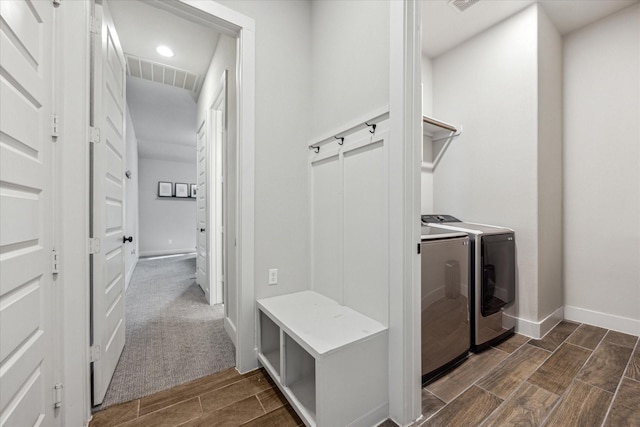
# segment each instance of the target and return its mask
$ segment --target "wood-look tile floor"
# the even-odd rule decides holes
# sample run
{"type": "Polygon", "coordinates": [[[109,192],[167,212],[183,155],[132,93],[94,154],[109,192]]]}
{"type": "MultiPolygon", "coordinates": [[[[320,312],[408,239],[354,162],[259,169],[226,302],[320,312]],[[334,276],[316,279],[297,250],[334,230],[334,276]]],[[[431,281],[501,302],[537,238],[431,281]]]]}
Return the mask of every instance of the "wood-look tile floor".
{"type": "Polygon", "coordinates": [[[436,426],[603,426],[640,426],[640,347],[637,337],[584,324],[562,321],[541,340],[532,340],[517,334],[496,346],[471,356],[460,366],[424,388],[422,394],[423,420],[418,423],[419,427],[436,426]]]}
{"type": "Polygon", "coordinates": [[[263,369],[241,375],[233,368],[135,400],[110,407],[94,414],[90,427],[152,427],[239,426],[293,427],[304,425],[263,369]]]}
{"type": "MultiPolygon", "coordinates": [[[[532,340],[517,334],[496,346],[471,356],[454,370],[423,389],[422,394],[423,419],[419,426],[567,426],[640,426],[640,348],[637,337],[592,326],[564,321],[560,323],[541,340],[532,340]]],[[[276,427],[299,426],[303,424],[263,369],[241,375],[233,368],[136,400],[111,407],[94,415],[89,427],[192,426],[231,426],[276,427]]],[[[394,422],[386,421],[382,426],[394,426],[394,422]]]]}

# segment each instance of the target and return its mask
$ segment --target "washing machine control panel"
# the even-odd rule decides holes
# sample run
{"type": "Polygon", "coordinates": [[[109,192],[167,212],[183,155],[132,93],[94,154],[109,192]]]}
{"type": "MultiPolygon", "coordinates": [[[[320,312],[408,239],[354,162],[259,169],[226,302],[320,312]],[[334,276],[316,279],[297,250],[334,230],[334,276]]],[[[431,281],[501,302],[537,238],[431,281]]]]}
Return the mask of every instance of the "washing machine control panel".
{"type": "Polygon", "coordinates": [[[434,214],[430,214],[428,215],[422,215],[421,218],[423,224],[434,223],[462,222],[461,221],[450,215],[434,214]]]}

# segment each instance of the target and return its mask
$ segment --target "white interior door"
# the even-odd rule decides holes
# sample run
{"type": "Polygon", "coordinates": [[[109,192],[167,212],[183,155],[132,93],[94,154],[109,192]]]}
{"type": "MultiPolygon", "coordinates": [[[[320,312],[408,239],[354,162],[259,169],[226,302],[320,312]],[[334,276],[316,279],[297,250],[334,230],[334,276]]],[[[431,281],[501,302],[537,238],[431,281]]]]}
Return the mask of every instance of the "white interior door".
{"type": "Polygon", "coordinates": [[[99,129],[99,142],[92,143],[92,237],[95,243],[92,256],[92,338],[93,388],[93,405],[101,404],[125,343],[124,292],[125,277],[124,272],[123,214],[124,184],[125,59],[105,1],[102,5],[96,4],[95,16],[102,24],[101,33],[94,35],[93,98],[92,126],[99,129]]]}
{"type": "Polygon", "coordinates": [[[196,276],[196,281],[203,291],[208,302],[211,304],[211,294],[209,285],[208,266],[208,257],[207,253],[208,249],[207,238],[207,161],[207,138],[206,129],[207,127],[203,121],[197,135],[197,180],[196,203],[197,214],[196,218],[197,222],[196,227],[197,241],[196,276]]]}
{"type": "Polygon", "coordinates": [[[52,253],[53,249],[52,146],[51,128],[52,94],[53,2],[13,0],[1,0],[0,5],[0,65],[0,337],[0,426],[13,426],[54,425],[53,332],[54,319],[52,253]]]}
{"type": "Polygon", "coordinates": [[[215,111],[214,115],[215,131],[216,172],[214,180],[216,185],[215,204],[216,243],[215,241],[216,253],[216,274],[215,299],[216,303],[223,303],[223,291],[225,284],[225,253],[226,249],[225,240],[225,211],[226,207],[225,198],[225,141],[224,118],[224,111],[220,109],[215,111]]]}

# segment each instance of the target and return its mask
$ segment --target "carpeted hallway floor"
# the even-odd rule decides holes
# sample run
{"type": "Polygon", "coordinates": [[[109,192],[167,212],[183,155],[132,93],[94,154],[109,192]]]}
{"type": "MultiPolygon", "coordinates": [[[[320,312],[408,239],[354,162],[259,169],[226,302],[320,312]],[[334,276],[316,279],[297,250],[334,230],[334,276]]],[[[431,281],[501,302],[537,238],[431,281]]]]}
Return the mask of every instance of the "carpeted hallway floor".
{"type": "Polygon", "coordinates": [[[94,408],[100,410],[115,404],[138,398],[235,366],[235,349],[223,326],[223,305],[209,306],[200,287],[195,282],[195,255],[183,255],[171,257],[140,259],[126,293],[126,343],[102,406],[94,408]]]}

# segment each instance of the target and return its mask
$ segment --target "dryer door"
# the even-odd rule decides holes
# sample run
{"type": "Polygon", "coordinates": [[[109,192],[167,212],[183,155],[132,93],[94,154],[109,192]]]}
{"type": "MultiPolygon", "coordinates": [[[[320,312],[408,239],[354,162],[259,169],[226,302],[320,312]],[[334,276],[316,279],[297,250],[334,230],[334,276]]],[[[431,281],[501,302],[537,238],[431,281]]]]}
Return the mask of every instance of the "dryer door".
{"type": "Polygon", "coordinates": [[[482,236],[482,260],[481,313],[485,317],[498,312],[502,308],[512,303],[515,297],[515,245],[513,233],[482,236]]]}

